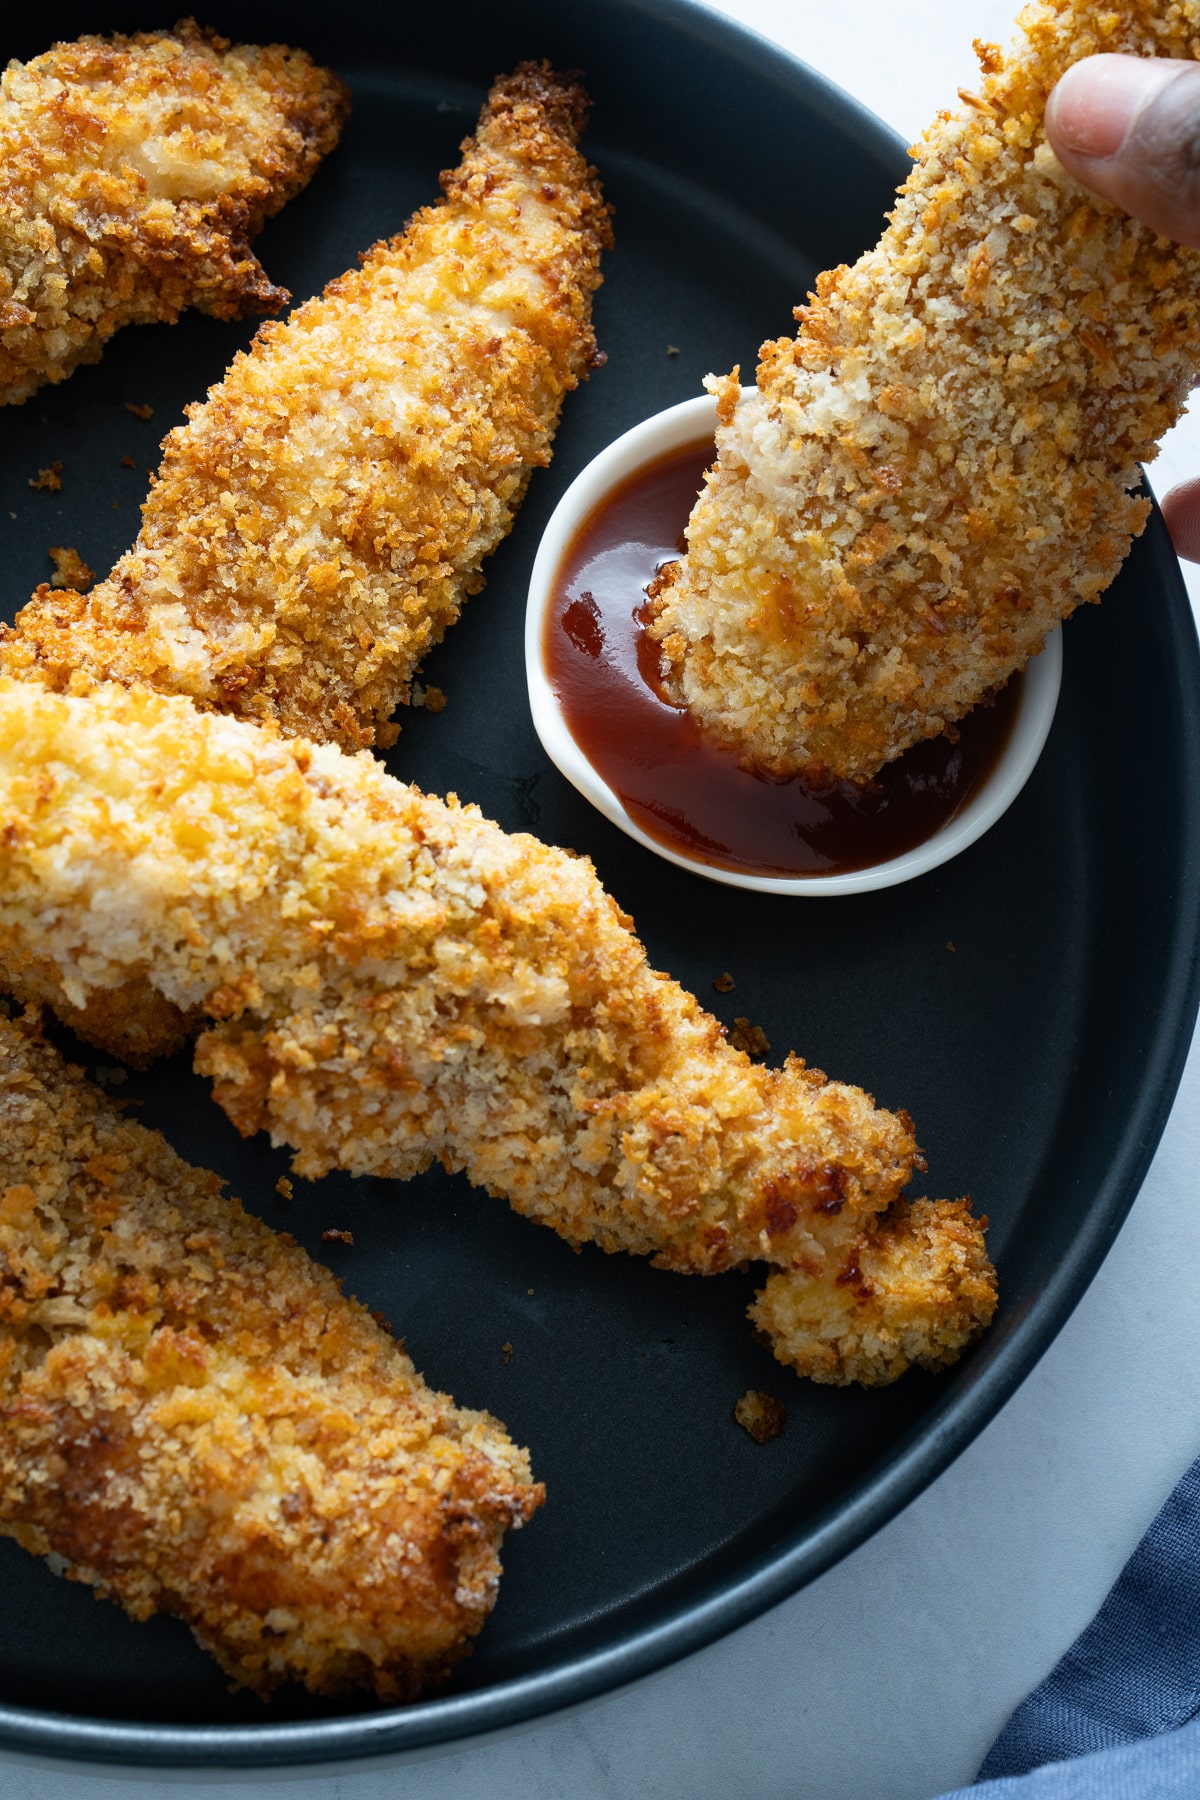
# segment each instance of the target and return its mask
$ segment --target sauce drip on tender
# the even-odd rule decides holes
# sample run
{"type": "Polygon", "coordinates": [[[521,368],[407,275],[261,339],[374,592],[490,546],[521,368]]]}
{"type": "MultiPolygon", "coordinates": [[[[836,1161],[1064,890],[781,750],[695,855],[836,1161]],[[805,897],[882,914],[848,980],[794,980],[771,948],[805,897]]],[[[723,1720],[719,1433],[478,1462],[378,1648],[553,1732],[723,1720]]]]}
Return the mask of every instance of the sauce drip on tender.
{"type": "Polygon", "coordinates": [[[719,867],[774,877],[850,872],[891,859],[925,841],[956,815],[997,763],[1012,729],[1022,677],[1012,679],[993,706],[976,708],[960,726],[957,744],[943,738],[919,745],[885,768],[869,789],[838,781],[815,788],[798,776],[780,778],[740,765],[737,752],[716,742],[685,712],[667,703],[657,691],[659,652],[642,627],[647,587],[664,564],[678,557],[684,545],[681,535],[714,450],[710,438],[667,454],[627,478],[586,520],[564,556],[545,630],[544,663],[570,732],[581,750],[640,827],[663,845],[719,867]]]}

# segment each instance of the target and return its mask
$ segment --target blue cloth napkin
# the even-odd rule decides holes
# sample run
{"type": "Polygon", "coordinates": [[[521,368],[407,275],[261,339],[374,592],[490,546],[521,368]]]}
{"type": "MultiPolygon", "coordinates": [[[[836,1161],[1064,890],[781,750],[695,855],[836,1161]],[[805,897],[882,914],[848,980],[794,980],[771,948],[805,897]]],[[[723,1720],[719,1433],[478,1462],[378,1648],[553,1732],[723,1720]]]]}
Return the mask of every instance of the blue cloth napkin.
{"type": "Polygon", "coordinates": [[[1047,1678],[1015,1711],[986,1757],[974,1786],[943,1796],[941,1800],[1165,1800],[1170,1797],[1200,1797],[1200,1497],[1200,1459],[1186,1473],[1136,1549],[1095,1618],[1047,1678]]]}

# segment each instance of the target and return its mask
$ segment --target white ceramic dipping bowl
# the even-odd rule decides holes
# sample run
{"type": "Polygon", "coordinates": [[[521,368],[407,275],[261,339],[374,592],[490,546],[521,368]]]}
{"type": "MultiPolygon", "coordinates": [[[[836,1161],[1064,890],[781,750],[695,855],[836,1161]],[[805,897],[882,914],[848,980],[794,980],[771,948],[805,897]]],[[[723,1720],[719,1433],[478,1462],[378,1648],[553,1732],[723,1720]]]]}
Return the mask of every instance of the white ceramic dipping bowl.
{"type": "Polygon", "coordinates": [[[1061,631],[1054,631],[1027,670],[1020,703],[1006,747],[987,778],[955,817],[920,845],[890,860],[850,872],[792,877],[759,875],[717,866],[660,843],[639,826],[577,745],[567,726],[546,670],[544,648],[547,619],[553,607],[560,566],[578,531],[615,486],[665,454],[716,432],[715,400],[703,395],[654,415],[623,434],[591,461],[565,491],[547,525],[532,570],[526,618],[525,658],[533,722],[544,749],[562,773],[605,817],[654,854],[713,881],[773,894],[828,897],[859,893],[908,881],[944,863],[976,841],[1011,805],[1030,775],[1046,742],[1056,707],[1062,668],[1061,631]]]}

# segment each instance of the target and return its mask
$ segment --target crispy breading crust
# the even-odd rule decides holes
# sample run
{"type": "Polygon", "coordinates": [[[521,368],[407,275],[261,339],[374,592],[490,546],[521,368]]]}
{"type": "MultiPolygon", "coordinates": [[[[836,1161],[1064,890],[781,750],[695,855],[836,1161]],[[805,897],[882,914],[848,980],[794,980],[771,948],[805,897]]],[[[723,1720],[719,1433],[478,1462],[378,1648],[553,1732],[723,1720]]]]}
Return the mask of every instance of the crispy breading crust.
{"type": "Polygon", "coordinates": [[[129,1120],[30,1031],[0,1017],[0,1530],[36,1553],[66,1558],[71,1572],[142,1620],[159,1610],[178,1614],[233,1678],[264,1696],[286,1679],[327,1695],[365,1686],[383,1700],[409,1700],[442,1678],[465,1653],[495,1601],[503,1530],[524,1523],[544,1497],[530,1479],[527,1455],[488,1414],[464,1411],[426,1386],[398,1345],[287,1237],[279,1237],[225,1196],[218,1177],[183,1163],[159,1135],[129,1120]]]}
{"type": "Polygon", "coordinates": [[[0,403],[22,402],[44,382],[60,381],[81,363],[97,360],[107,339],[124,324],[174,319],[189,305],[224,319],[278,309],[289,296],[269,281],[248,244],[265,220],[305,186],[323,156],[336,144],[348,106],[348,92],[338,78],[286,46],[235,46],[186,19],[172,31],[64,42],[27,64],[11,62],[0,80],[0,403]]]}
{"type": "Polygon", "coordinates": [[[46,970],[40,979],[17,978],[3,983],[9,992],[27,1002],[50,996],[58,1018],[86,1042],[113,1055],[136,1068],[147,1068],[152,1062],[183,1049],[195,1036],[201,1021],[193,1014],[185,1014],[163,997],[143,978],[135,978],[119,988],[92,991],[83,1006],[74,1006],[65,998],[52,971],[46,970]]]}
{"type": "Polygon", "coordinates": [[[509,530],[532,468],[547,463],[562,399],[598,358],[589,315],[610,226],[596,176],[573,146],[588,106],[581,89],[543,65],[527,64],[496,83],[460,167],[442,177],[446,198],[417,214],[403,235],[377,246],[284,325],[267,325],[184,426],[169,434],[136,545],[88,597],[42,588],[21,614],[0,656],[6,670],[79,692],[87,678],[137,680],[220,710],[278,721],[285,731],[352,747],[395,740],[389,719],[420,661],[482,584],[481,563],[509,530]]]}
{"type": "Polygon", "coordinates": [[[802,1268],[770,1275],[749,1315],[769,1337],[777,1360],[823,1381],[844,1385],[851,1378],[872,1386],[890,1382],[915,1362],[927,1368],[949,1365],[993,1314],[996,1302],[995,1274],[982,1251],[981,1226],[965,1202],[896,1201],[874,1231],[863,1235],[855,1244],[835,1284],[802,1268]]]}
{"type": "Polygon", "coordinates": [[[736,374],[719,383],[719,460],[691,517],[687,556],[660,588],[656,625],[674,696],[759,762],[782,771],[816,764],[839,776],[864,779],[917,740],[938,734],[1037,653],[1052,626],[1109,585],[1149,510],[1131,491],[1162,433],[1176,420],[1200,366],[1200,255],[1167,242],[1069,180],[1046,143],[1042,120],[1048,92],[1069,64],[1097,51],[1193,58],[1200,54],[1198,0],[1125,0],[1099,9],[1079,0],[1041,0],[1022,14],[1023,39],[1009,56],[981,43],[982,91],[929,128],[880,244],[854,264],[821,276],[795,337],[763,346],[756,393],[740,400],[736,374]]]}
{"type": "Polygon", "coordinates": [[[214,1078],[216,1098],[244,1133],[262,1128],[296,1149],[295,1169],[311,1177],[335,1167],[407,1178],[438,1158],[572,1241],[652,1256],[659,1267],[708,1275],[754,1259],[780,1268],[773,1292],[799,1278],[805,1295],[825,1294],[841,1322],[833,1342],[806,1300],[802,1325],[788,1315],[786,1361],[819,1380],[890,1380],[911,1362],[949,1361],[991,1316],[996,1294],[979,1224],[962,1207],[926,1206],[923,1233],[936,1248],[944,1219],[962,1256],[922,1291],[904,1267],[899,1326],[887,1319],[888,1255],[908,1210],[892,1210],[919,1157],[909,1121],[793,1058],[779,1071],[756,1067],[679,985],[648,967],[644,951],[587,860],[502,831],[472,808],[428,798],[389,777],[371,757],[279,738],[177,699],[109,687],[80,699],[0,680],[0,955],[9,976],[77,1005],[136,976],[176,1005],[218,1021],[198,1042],[197,1067],[214,1078]],[[864,1285],[857,1272],[874,1252],[879,1271],[864,1285]]]}

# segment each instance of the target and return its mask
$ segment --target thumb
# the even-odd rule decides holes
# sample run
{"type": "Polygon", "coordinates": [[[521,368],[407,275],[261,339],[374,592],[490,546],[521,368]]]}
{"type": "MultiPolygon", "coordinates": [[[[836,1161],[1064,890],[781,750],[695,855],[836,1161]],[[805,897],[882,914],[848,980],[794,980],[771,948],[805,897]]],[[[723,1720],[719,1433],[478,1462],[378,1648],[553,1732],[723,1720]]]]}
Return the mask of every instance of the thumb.
{"type": "Polygon", "coordinates": [[[1163,498],[1161,503],[1164,520],[1178,555],[1190,561],[1200,562],[1200,478],[1194,478],[1171,489],[1163,498]]]}
{"type": "Polygon", "coordinates": [[[1119,55],[1097,55],[1074,64],[1059,81],[1047,103],[1045,122],[1049,143],[1066,170],[1087,187],[1127,211],[1157,234],[1200,249],[1200,63],[1119,55]]]}

